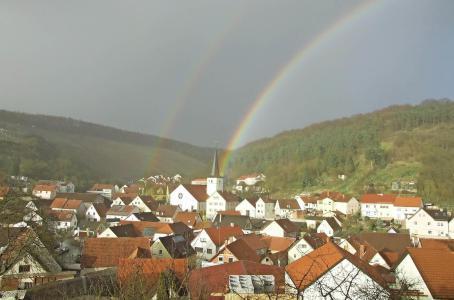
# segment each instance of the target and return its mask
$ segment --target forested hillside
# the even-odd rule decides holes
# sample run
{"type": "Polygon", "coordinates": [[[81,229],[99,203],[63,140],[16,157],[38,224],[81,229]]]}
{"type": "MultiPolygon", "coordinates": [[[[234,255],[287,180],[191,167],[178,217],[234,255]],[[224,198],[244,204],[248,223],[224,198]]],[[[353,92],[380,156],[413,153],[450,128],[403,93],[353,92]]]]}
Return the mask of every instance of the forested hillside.
{"type": "Polygon", "coordinates": [[[393,181],[416,181],[419,194],[423,195],[427,201],[454,205],[454,132],[454,102],[447,100],[426,100],[419,105],[394,106],[372,113],[317,124],[298,130],[287,131],[276,136],[251,143],[236,151],[227,171],[232,177],[246,172],[257,171],[264,172],[267,176],[269,188],[276,194],[298,192],[305,190],[335,189],[345,192],[359,194],[369,189],[389,193],[393,181]],[[346,175],[346,179],[342,180],[337,177],[342,174],[346,175]]]}
{"type": "Polygon", "coordinates": [[[83,190],[94,181],[122,181],[136,179],[146,175],[165,174],[172,175],[178,173],[187,176],[206,173],[209,168],[209,164],[213,150],[154,136],[131,132],[66,118],[18,113],[0,110],[0,172],[8,174],[19,174],[38,179],[65,179],[75,181],[83,190]]]}

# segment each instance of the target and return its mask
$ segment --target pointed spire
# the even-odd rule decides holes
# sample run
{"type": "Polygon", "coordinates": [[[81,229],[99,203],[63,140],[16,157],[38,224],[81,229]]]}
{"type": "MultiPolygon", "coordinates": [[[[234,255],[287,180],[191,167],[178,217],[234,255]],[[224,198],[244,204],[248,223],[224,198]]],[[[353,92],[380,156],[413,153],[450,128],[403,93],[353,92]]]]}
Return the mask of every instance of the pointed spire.
{"type": "Polygon", "coordinates": [[[219,178],[220,176],[219,168],[218,157],[218,153],[216,148],[215,151],[213,161],[211,176],[215,178],[219,178]]]}

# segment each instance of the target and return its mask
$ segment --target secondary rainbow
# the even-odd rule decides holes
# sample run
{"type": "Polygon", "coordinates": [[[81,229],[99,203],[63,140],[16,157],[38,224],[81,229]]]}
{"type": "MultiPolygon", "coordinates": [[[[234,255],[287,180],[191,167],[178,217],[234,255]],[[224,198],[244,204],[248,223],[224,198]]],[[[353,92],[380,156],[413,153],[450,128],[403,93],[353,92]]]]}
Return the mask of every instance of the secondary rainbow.
{"type": "Polygon", "coordinates": [[[366,2],[362,2],[350,12],[336,20],[333,24],[316,36],[308,43],[307,43],[298,51],[293,55],[289,61],[280,68],[273,78],[258,95],[252,104],[248,109],[247,112],[229,140],[226,148],[227,150],[222,162],[221,167],[221,171],[225,171],[232,156],[232,150],[236,149],[253,121],[258,112],[272,97],[276,92],[280,86],[292,73],[295,70],[310,57],[310,54],[314,53],[331,40],[335,38],[339,34],[349,25],[358,21],[374,8],[377,8],[379,3],[383,3],[385,1],[370,1],[366,2]]]}

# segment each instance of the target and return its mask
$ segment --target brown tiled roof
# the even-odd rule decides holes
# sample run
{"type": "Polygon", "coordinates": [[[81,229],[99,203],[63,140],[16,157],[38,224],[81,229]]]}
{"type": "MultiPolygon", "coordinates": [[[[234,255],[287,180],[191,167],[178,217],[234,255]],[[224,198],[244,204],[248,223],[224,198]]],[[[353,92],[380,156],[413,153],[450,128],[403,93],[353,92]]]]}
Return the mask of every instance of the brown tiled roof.
{"type": "Polygon", "coordinates": [[[317,204],[317,199],[318,201],[317,197],[304,195],[300,195],[300,197],[304,202],[305,203],[317,204]]]}
{"type": "Polygon", "coordinates": [[[246,241],[242,239],[238,239],[238,240],[231,243],[226,246],[227,249],[239,260],[251,261],[256,262],[260,262],[262,258],[258,255],[254,249],[252,249],[246,241]]]}
{"type": "Polygon", "coordinates": [[[196,230],[211,228],[212,226],[212,222],[210,221],[203,221],[201,222],[196,224],[194,228],[196,230]]]}
{"type": "Polygon", "coordinates": [[[133,206],[125,205],[114,205],[107,211],[106,215],[129,215],[133,213],[137,208],[133,206]]]}
{"type": "Polygon", "coordinates": [[[368,242],[371,245],[378,251],[381,251],[385,249],[400,253],[404,252],[406,248],[412,246],[411,239],[409,234],[395,234],[391,233],[369,232],[363,232],[356,235],[360,240],[368,242]]]}
{"type": "Polygon", "coordinates": [[[178,259],[164,258],[160,259],[154,258],[149,258],[123,259],[122,257],[119,261],[117,272],[117,277],[120,283],[124,284],[128,282],[128,280],[137,280],[137,273],[146,278],[146,282],[157,284],[160,274],[170,269],[177,277],[182,282],[188,272],[188,263],[187,259],[178,259]]]}
{"type": "Polygon", "coordinates": [[[50,192],[56,191],[56,185],[34,185],[36,186],[32,189],[35,191],[52,191],[50,192]]]}
{"type": "Polygon", "coordinates": [[[310,234],[306,234],[304,237],[304,238],[314,250],[324,245],[328,242],[329,238],[328,237],[325,233],[314,233],[310,234]]]}
{"type": "Polygon", "coordinates": [[[439,250],[423,248],[408,248],[407,250],[427,286],[430,291],[432,297],[436,299],[452,299],[454,292],[454,252],[443,250],[439,250]]]}
{"type": "Polygon", "coordinates": [[[248,261],[237,261],[239,262],[228,263],[215,266],[192,270],[189,276],[189,290],[191,299],[199,299],[214,293],[225,293],[229,284],[229,275],[272,275],[275,277],[276,287],[281,294],[285,290],[284,276],[284,269],[280,267],[266,265],[248,261]]]}
{"type": "Polygon", "coordinates": [[[325,218],[325,220],[330,226],[333,230],[333,232],[336,232],[342,229],[342,228],[333,217],[328,217],[330,218],[325,218]]]}
{"type": "Polygon", "coordinates": [[[205,229],[211,240],[218,246],[220,246],[227,240],[231,237],[234,237],[243,235],[243,232],[240,227],[235,226],[233,227],[218,227],[220,228],[213,227],[205,229]]]}
{"type": "Polygon", "coordinates": [[[144,229],[150,228],[154,228],[155,233],[170,234],[179,234],[183,235],[191,231],[191,229],[181,222],[173,223],[148,222],[146,221],[127,221],[121,220],[119,224],[131,224],[134,228],[138,236],[143,236],[144,229]]]}
{"type": "Polygon", "coordinates": [[[426,239],[420,238],[419,241],[421,248],[432,249],[441,250],[445,250],[454,251],[454,240],[452,239],[426,239]]]}
{"type": "Polygon", "coordinates": [[[241,200],[242,199],[238,196],[232,193],[228,192],[219,192],[219,193],[223,198],[226,202],[235,202],[239,203],[241,200]]]}
{"type": "Polygon", "coordinates": [[[280,219],[275,221],[286,233],[290,233],[299,232],[299,230],[298,226],[289,220],[287,219],[280,219]]]}
{"type": "Polygon", "coordinates": [[[179,211],[175,217],[174,221],[179,222],[181,222],[187,225],[188,226],[195,226],[201,219],[200,214],[197,212],[183,212],[179,211]]]}
{"type": "Polygon", "coordinates": [[[403,207],[422,207],[423,205],[422,198],[420,197],[403,197],[397,196],[394,202],[394,206],[403,207]]]}
{"type": "Polygon", "coordinates": [[[206,190],[206,186],[202,185],[195,185],[183,184],[184,188],[198,201],[201,202],[205,202],[208,198],[209,197],[206,190]]]}
{"type": "Polygon", "coordinates": [[[96,202],[100,202],[100,199],[103,203],[106,199],[98,194],[92,193],[57,193],[56,198],[65,198],[71,200],[80,200],[85,203],[88,202],[92,203],[96,202]]]}
{"type": "Polygon", "coordinates": [[[345,195],[339,192],[327,191],[325,191],[320,194],[316,197],[320,200],[327,198],[334,200],[336,202],[347,202],[353,197],[346,195],[345,195]]]}
{"type": "Polygon", "coordinates": [[[156,217],[154,213],[150,212],[140,212],[138,213],[134,213],[133,215],[140,221],[157,222],[161,221],[156,217]]]}
{"type": "Polygon", "coordinates": [[[255,251],[268,248],[268,246],[266,242],[264,241],[262,236],[261,235],[253,234],[246,234],[248,235],[244,235],[237,238],[239,240],[243,240],[249,247],[255,251]]]}
{"type": "Polygon", "coordinates": [[[81,268],[90,268],[113,267],[118,265],[121,258],[135,258],[138,253],[147,257],[151,257],[150,242],[148,238],[142,237],[137,237],[133,238],[89,238],[85,240],[81,260],[81,268]],[[141,249],[140,252],[136,250],[141,249]]]}
{"type": "Polygon", "coordinates": [[[295,242],[295,238],[283,237],[265,236],[261,238],[266,244],[268,249],[272,252],[278,252],[285,251],[290,248],[291,245],[295,242]]]}
{"type": "Polygon", "coordinates": [[[131,224],[123,224],[121,225],[110,227],[110,230],[118,237],[137,237],[142,235],[137,235],[137,233],[135,230],[133,225],[131,224]]]}
{"type": "Polygon", "coordinates": [[[74,213],[70,211],[59,211],[51,210],[53,211],[49,211],[48,213],[51,218],[53,218],[58,221],[63,221],[67,222],[72,220],[74,216],[74,213]]]}
{"type": "Polygon", "coordinates": [[[106,216],[106,214],[109,209],[104,203],[93,203],[93,205],[100,217],[105,218],[106,216]]]}
{"type": "Polygon", "coordinates": [[[236,216],[240,216],[241,214],[241,212],[240,211],[230,210],[226,210],[224,211],[219,211],[218,210],[217,215],[225,215],[236,216]]]}
{"type": "Polygon", "coordinates": [[[374,203],[393,204],[394,202],[396,197],[395,195],[387,194],[363,194],[360,200],[361,203],[374,203]]]}
{"type": "Polygon", "coordinates": [[[287,209],[300,210],[301,208],[298,203],[296,199],[281,199],[277,200],[281,209],[287,209]]]}
{"type": "Polygon", "coordinates": [[[52,202],[50,208],[69,209],[73,209],[77,210],[82,204],[83,202],[80,200],[70,200],[63,198],[55,198],[52,202]]]}
{"type": "Polygon", "coordinates": [[[377,270],[365,262],[347,252],[331,242],[329,242],[292,263],[286,267],[286,271],[295,285],[296,286],[303,290],[309,286],[334,267],[343,260],[346,259],[366,274],[376,281],[380,285],[385,286],[386,282],[377,270]]]}
{"type": "Polygon", "coordinates": [[[175,215],[178,209],[178,206],[160,204],[157,209],[156,212],[156,216],[160,217],[173,218],[175,215]]]}

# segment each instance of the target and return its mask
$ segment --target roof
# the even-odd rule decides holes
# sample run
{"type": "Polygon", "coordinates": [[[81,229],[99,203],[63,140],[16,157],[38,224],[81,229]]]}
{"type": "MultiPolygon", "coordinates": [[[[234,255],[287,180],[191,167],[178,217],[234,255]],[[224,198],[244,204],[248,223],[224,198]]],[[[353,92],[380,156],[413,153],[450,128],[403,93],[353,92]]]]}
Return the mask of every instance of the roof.
{"type": "Polygon", "coordinates": [[[296,199],[280,199],[276,201],[279,203],[279,207],[282,209],[287,209],[300,210],[301,208],[296,199]]]}
{"type": "Polygon", "coordinates": [[[375,203],[392,204],[394,203],[396,196],[391,194],[363,194],[360,200],[361,203],[375,203]]]}
{"type": "Polygon", "coordinates": [[[141,276],[145,277],[148,283],[149,282],[157,283],[160,275],[163,271],[171,270],[181,282],[188,272],[188,263],[187,259],[158,258],[138,258],[134,259],[124,258],[120,258],[117,271],[117,277],[122,284],[129,279],[136,280],[137,272],[139,270],[141,276]]]}
{"type": "Polygon", "coordinates": [[[264,238],[260,235],[254,234],[246,234],[248,235],[244,235],[237,238],[237,240],[243,240],[251,249],[256,250],[264,249],[268,248],[268,244],[261,238],[264,238]]]}
{"type": "Polygon", "coordinates": [[[171,236],[160,237],[159,240],[172,258],[185,258],[195,254],[195,250],[191,247],[190,242],[181,235],[169,235],[171,236]]]}
{"type": "Polygon", "coordinates": [[[284,237],[264,236],[263,238],[262,236],[262,241],[266,243],[268,249],[272,252],[278,252],[285,251],[290,248],[290,246],[294,243],[296,239],[294,238],[284,237]]]}
{"type": "Polygon", "coordinates": [[[299,196],[303,201],[305,203],[317,204],[317,199],[318,201],[317,197],[313,196],[305,195],[301,195],[299,196]]]}
{"type": "Polygon", "coordinates": [[[352,199],[352,197],[348,195],[343,194],[339,192],[327,191],[325,191],[316,196],[320,200],[327,198],[334,200],[336,202],[347,202],[352,199]]]}
{"type": "Polygon", "coordinates": [[[50,207],[52,209],[72,209],[77,210],[81,206],[83,202],[80,200],[69,200],[65,198],[55,198],[52,202],[52,203],[50,207]]]}
{"type": "Polygon", "coordinates": [[[449,215],[447,211],[443,210],[435,209],[422,208],[425,212],[429,214],[434,220],[439,221],[449,221],[451,220],[451,216],[449,215]]]}
{"type": "Polygon", "coordinates": [[[330,226],[333,230],[333,232],[335,232],[341,230],[342,228],[337,221],[333,218],[335,217],[328,217],[330,218],[325,218],[325,220],[330,226]]]}
{"type": "Polygon", "coordinates": [[[136,237],[134,238],[89,238],[85,240],[81,258],[81,267],[84,268],[109,267],[118,266],[120,258],[135,258],[140,255],[142,258],[151,257],[150,242],[148,238],[142,237],[136,237]]]}
{"type": "Polygon", "coordinates": [[[411,239],[409,234],[390,233],[372,232],[362,232],[355,236],[360,240],[368,242],[371,245],[378,251],[384,250],[385,249],[393,251],[402,253],[408,247],[412,246],[411,239]]]}
{"type": "Polygon", "coordinates": [[[310,246],[314,249],[316,249],[324,245],[328,242],[329,238],[328,237],[325,233],[313,233],[311,234],[307,234],[303,237],[305,241],[309,243],[310,246]]]}
{"type": "Polygon", "coordinates": [[[286,271],[296,286],[303,290],[308,287],[326,273],[333,268],[339,263],[345,259],[350,262],[373,279],[380,285],[385,286],[386,284],[383,278],[377,270],[365,262],[347,252],[331,242],[329,242],[290,264],[286,267],[286,271]]]}
{"type": "Polygon", "coordinates": [[[130,224],[133,226],[138,236],[144,236],[144,232],[148,229],[152,229],[153,233],[172,234],[179,234],[184,235],[192,231],[191,229],[181,222],[173,223],[147,222],[149,221],[127,221],[121,220],[119,225],[130,224]]]}
{"type": "Polygon", "coordinates": [[[35,185],[33,189],[35,191],[48,191],[52,192],[56,191],[56,185],[35,185]]]}
{"type": "Polygon", "coordinates": [[[454,251],[454,240],[452,239],[428,239],[420,238],[419,241],[421,248],[431,249],[440,250],[445,250],[454,251]]]}
{"type": "Polygon", "coordinates": [[[182,185],[197,201],[201,202],[205,202],[208,198],[209,197],[207,193],[206,186],[200,185],[194,185],[186,184],[182,184],[182,185]]]}
{"type": "Polygon", "coordinates": [[[107,199],[98,194],[92,193],[57,193],[56,198],[64,198],[69,199],[80,200],[83,202],[89,202],[93,203],[98,202],[105,202],[106,200],[107,199]]]}
{"type": "Polygon", "coordinates": [[[181,211],[177,213],[174,219],[174,221],[179,222],[181,222],[187,225],[188,226],[195,226],[201,219],[200,213],[196,212],[181,212],[181,211]]]}
{"type": "Polygon", "coordinates": [[[240,216],[241,214],[241,212],[240,211],[232,210],[226,210],[224,211],[217,211],[217,215],[228,216],[240,216]]]}
{"type": "Polygon", "coordinates": [[[121,224],[123,225],[114,226],[109,228],[115,235],[117,237],[138,237],[137,233],[135,230],[133,225],[131,224],[121,224]]]}
{"type": "Polygon", "coordinates": [[[251,261],[255,262],[259,262],[261,261],[261,257],[257,254],[256,250],[251,247],[244,239],[239,239],[227,245],[226,248],[239,260],[251,261]]]}
{"type": "Polygon", "coordinates": [[[191,299],[196,299],[205,298],[213,293],[225,293],[229,284],[229,275],[272,275],[275,277],[276,287],[282,293],[285,287],[284,280],[284,269],[277,266],[271,266],[249,261],[237,261],[239,262],[228,263],[194,270],[190,273],[188,285],[191,299]]]}
{"type": "Polygon", "coordinates": [[[454,294],[454,272],[452,271],[454,268],[454,252],[444,250],[440,250],[423,248],[408,248],[407,250],[428,288],[433,298],[440,299],[446,299],[451,298],[454,294]]]}
{"type": "Polygon", "coordinates": [[[218,213],[213,221],[213,226],[220,227],[226,227],[231,226],[233,225],[238,226],[242,229],[252,230],[252,225],[251,220],[249,216],[237,215],[219,215],[218,213]]]}
{"type": "Polygon", "coordinates": [[[264,174],[258,173],[251,173],[253,174],[242,175],[237,178],[237,180],[243,180],[251,178],[255,179],[256,178],[264,174]]]}
{"type": "Polygon", "coordinates": [[[422,207],[423,205],[422,198],[420,197],[403,197],[397,196],[394,202],[394,206],[403,207],[422,207]]]}
{"type": "Polygon", "coordinates": [[[108,210],[109,210],[109,206],[108,208],[104,203],[93,203],[93,205],[97,212],[100,217],[105,218],[108,210]]]}
{"type": "Polygon", "coordinates": [[[173,218],[179,208],[178,206],[164,204],[160,204],[157,209],[156,211],[156,215],[159,217],[173,218]]]}
{"type": "Polygon", "coordinates": [[[211,175],[211,177],[219,178],[220,176],[219,166],[218,157],[218,152],[216,148],[215,150],[213,160],[211,175]]]}
{"type": "Polygon", "coordinates": [[[63,221],[67,222],[72,220],[73,219],[75,215],[73,212],[69,211],[58,211],[52,210],[48,212],[48,213],[51,218],[53,218],[58,221],[63,221]]]}
{"type": "Polygon", "coordinates": [[[280,219],[273,222],[276,222],[286,233],[290,233],[299,232],[299,227],[288,219],[280,219]]]}
{"type": "Polygon", "coordinates": [[[217,246],[221,246],[225,241],[232,237],[234,237],[243,235],[243,232],[240,227],[236,226],[230,227],[223,227],[215,228],[217,227],[212,227],[205,229],[204,229],[210,238],[217,246]]]}
{"type": "Polygon", "coordinates": [[[135,212],[138,209],[134,206],[124,205],[114,205],[107,211],[106,215],[123,215],[127,216],[135,212]]]}
{"type": "Polygon", "coordinates": [[[225,192],[218,192],[226,202],[235,202],[239,203],[241,200],[242,199],[238,196],[230,192],[227,192],[223,191],[225,192]]]}
{"type": "Polygon", "coordinates": [[[137,213],[132,214],[140,221],[158,222],[159,222],[159,220],[155,215],[154,213],[150,212],[141,212],[137,213]]]}

